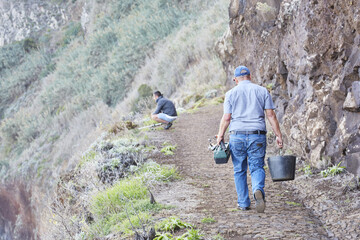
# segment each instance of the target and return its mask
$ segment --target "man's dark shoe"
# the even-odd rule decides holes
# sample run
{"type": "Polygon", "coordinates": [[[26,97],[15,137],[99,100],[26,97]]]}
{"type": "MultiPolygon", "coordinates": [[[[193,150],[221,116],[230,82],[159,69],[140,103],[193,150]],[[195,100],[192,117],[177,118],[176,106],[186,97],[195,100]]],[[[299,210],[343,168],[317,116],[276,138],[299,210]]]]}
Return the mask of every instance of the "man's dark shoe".
{"type": "Polygon", "coordinates": [[[260,190],[256,190],[254,194],[255,198],[255,203],[256,211],[259,213],[263,213],[265,209],[265,202],[263,194],[260,190]]]}
{"type": "Polygon", "coordinates": [[[238,204],[237,208],[242,211],[246,211],[250,210],[250,207],[240,207],[238,204]]]}
{"type": "Polygon", "coordinates": [[[172,123],[170,122],[163,128],[166,130],[168,130],[172,125],[172,123]]]}

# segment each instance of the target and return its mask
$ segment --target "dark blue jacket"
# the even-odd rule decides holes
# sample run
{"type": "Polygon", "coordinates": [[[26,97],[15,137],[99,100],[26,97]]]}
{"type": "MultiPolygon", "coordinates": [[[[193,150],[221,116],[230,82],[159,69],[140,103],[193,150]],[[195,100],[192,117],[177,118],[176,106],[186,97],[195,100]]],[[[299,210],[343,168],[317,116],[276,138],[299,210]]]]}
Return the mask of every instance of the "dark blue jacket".
{"type": "Polygon", "coordinates": [[[169,100],[161,96],[156,100],[157,106],[157,107],[153,114],[163,113],[168,115],[171,116],[177,116],[177,113],[174,104],[169,100]]]}

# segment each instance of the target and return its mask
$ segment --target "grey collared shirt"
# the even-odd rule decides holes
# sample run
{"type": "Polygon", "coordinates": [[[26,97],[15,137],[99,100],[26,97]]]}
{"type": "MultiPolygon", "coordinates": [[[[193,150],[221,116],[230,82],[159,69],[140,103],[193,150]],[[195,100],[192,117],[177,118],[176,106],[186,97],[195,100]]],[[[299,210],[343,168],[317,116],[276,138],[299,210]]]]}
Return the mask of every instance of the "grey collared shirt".
{"type": "Polygon", "coordinates": [[[249,80],[239,81],[238,85],[226,93],[224,104],[224,113],[231,113],[231,120],[229,128],[229,131],[235,131],[233,130],[244,131],[248,131],[261,130],[266,131],[265,116],[264,109],[275,109],[271,96],[267,89],[251,82],[249,80]]]}

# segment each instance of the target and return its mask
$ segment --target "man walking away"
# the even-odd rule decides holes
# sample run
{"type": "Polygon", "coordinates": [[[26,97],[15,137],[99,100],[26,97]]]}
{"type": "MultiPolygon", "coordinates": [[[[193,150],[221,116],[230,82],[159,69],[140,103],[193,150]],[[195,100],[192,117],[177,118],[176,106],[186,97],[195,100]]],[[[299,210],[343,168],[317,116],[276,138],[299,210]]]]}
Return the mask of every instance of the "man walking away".
{"type": "Polygon", "coordinates": [[[250,210],[250,201],[247,182],[247,168],[249,164],[250,175],[251,173],[252,190],[254,195],[256,212],[263,213],[265,209],[265,194],[264,190],[265,180],[264,161],[266,150],[266,135],[265,114],[275,133],[278,147],[282,149],[283,145],[282,136],[277,118],[273,109],[275,108],[270,94],[267,89],[251,82],[251,77],[249,69],[244,66],[240,66],[235,69],[233,81],[238,85],[226,93],[224,104],[224,113],[220,123],[217,139],[218,144],[223,141],[225,131],[229,126],[230,140],[230,148],[234,169],[234,177],[238,200],[238,208],[242,210],[250,210]]]}
{"type": "Polygon", "coordinates": [[[155,100],[157,104],[157,108],[156,109],[151,116],[152,119],[160,123],[163,123],[167,125],[163,128],[167,130],[172,126],[172,122],[177,119],[177,113],[174,104],[169,100],[163,97],[160,91],[155,91],[153,95],[153,99],[155,100]]]}

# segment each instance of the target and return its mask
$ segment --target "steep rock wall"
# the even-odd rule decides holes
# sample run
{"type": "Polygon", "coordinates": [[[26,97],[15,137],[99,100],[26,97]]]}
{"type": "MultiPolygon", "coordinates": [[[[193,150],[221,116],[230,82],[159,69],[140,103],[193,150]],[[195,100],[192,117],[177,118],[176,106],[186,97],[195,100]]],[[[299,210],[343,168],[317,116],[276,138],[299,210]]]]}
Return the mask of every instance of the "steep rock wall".
{"type": "Polygon", "coordinates": [[[0,47],[13,42],[22,40],[29,37],[37,37],[42,34],[45,33],[58,30],[71,21],[77,21],[81,22],[84,31],[88,32],[90,26],[91,28],[91,18],[105,5],[94,0],[54,0],[50,1],[40,0],[15,0],[11,1],[5,0],[0,0],[0,47]]]}
{"type": "Polygon", "coordinates": [[[38,230],[36,225],[37,219],[33,212],[33,207],[31,203],[32,195],[23,183],[19,182],[13,182],[13,183],[0,186],[0,239],[8,240],[15,239],[24,239],[28,240],[33,239],[38,239],[37,230],[38,230]]]}
{"type": "Polygon", "coordinates": [[[252,72],[252,79],[270,90],[276,105],[276,110],[285,139],[286,149],[304,160],[309,160],[312,165],[320,168],[332,163],[342,161],[349,171],[360,175],[360,21],[360,1],[310,0],[285,0],[281,1],[269,0],[231,0],[229,8],[229,30],[217,45],[217,50],[230,77],[237,65],[247,65],[252,72]]]}
{"type": "Polygon", "coordinates": [[[41,31],[57,29],[62,25],[68,21],[69,17],[65,4],[56,4],[52,2],[29,0],[16,0],[14,1],[0,0],[0,46],[16,41],[22,40],[30,36],[34,33],[41,31]]]}

